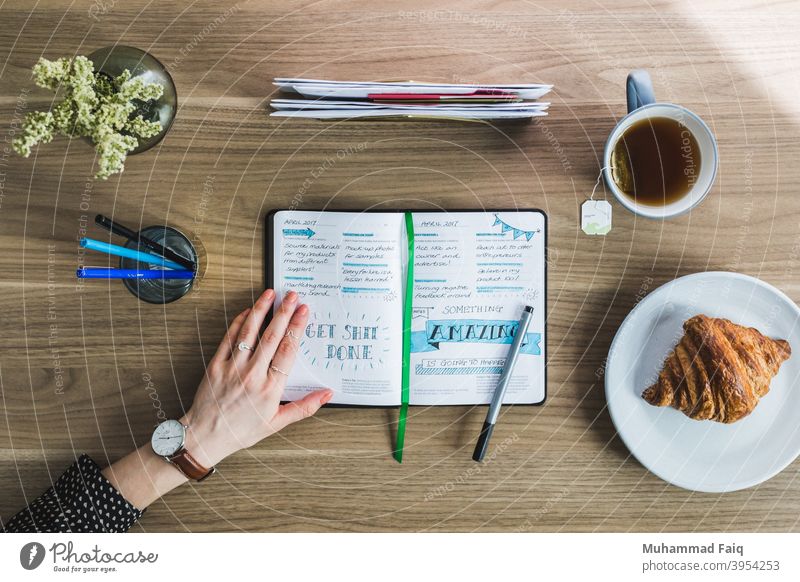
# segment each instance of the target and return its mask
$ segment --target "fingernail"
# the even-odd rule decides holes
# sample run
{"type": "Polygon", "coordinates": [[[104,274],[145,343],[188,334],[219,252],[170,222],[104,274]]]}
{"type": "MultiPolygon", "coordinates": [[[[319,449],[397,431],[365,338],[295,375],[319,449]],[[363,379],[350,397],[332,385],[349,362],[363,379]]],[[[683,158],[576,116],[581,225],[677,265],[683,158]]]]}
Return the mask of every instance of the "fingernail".
{"type": "Polygon", "coordinates": [[[297,300],[297,293],[293,291],[289,291],[285,297],[285,301],[291,303],[297,300]]]}
{"type": "Polygon", "coordinates": [[[267,289],[263,294],[263,295],[266,299],[271,300],[274,296],[275,292],[271,289],[267,289]]]}
{"type": "Polygon", "coordinates": [[[306,315],[308,312],[308,306],[305,304],[301,304],[297,310],[297,313],[302,316],[306,315]]]}
{"type": "Polygon", "coordinates": [[[321,400],[322,404],[325,404],[331,400],[334,394],[332,390],[327,390],[327,392],[323,395],[321,400]]]}

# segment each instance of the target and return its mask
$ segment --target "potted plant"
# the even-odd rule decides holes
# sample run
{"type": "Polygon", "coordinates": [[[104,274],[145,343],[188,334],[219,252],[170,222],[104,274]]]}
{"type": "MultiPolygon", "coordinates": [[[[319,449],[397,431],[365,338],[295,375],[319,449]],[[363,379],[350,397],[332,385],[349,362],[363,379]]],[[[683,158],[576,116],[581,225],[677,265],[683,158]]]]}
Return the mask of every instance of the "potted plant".
{"type": "Polygon", "coordinates": [[[32,70],[35,84],[61,95],[62,99],[46,111],[32,112],[26,115],[21,133],[12,143],[14,150],[25,157],[29,156],[34,145],[51,142],[55,135],[86,138],[93,144],[97,154],[98,169],[94,177],[102,179],[123,171],[127,154],[144,151],[159,141],[169,128],[175,113],[175,88],[171,78],[162,65],[150,55],[132,47],[117,46],[99,50],[88,57],[60,58],[53,61],[41,58],[32,70]]]}

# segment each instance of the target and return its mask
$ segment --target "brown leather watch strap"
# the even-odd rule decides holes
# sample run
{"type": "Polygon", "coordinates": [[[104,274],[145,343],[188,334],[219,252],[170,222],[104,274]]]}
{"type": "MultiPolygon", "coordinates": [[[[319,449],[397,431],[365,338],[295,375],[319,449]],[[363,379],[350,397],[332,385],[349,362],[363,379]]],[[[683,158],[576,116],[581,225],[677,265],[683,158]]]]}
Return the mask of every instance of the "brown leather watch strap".
{"type": "Polygon", "coordinates": [[[201,481],[208,477],[215,472],[215,468],[207,469],[198,463],[184,447],[168,459],[176,466],[189,478],[197,481],[201,481]]]}

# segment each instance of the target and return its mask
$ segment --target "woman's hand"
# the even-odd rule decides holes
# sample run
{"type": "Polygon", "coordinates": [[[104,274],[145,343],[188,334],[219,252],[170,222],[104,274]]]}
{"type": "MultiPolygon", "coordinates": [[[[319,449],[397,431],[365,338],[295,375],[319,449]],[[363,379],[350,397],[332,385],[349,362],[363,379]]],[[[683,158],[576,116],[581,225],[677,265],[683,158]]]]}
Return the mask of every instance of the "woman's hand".
{"type": "Polygon", "coordinates": [[[252,308],[244,311],[233,320],[214,357],[210,361],[191,408],[180,421],[187,426],[186,449],[203,465],[209,468],[236,451],[249,447],[290,424],[311,416],[334,395],[327,389],[314,392],[296,402],[280,405],[288,373],[294,364],[298,347],[308,319],[308,306],[299,303],[297,294],[291,291],[287,294],[264,333],[259,337],[261,327],[275,299],[275,292],[269,288],[258,299],[252,308]],[[239,345],[250,346],[252,350],[240,349],[239,345]]]}

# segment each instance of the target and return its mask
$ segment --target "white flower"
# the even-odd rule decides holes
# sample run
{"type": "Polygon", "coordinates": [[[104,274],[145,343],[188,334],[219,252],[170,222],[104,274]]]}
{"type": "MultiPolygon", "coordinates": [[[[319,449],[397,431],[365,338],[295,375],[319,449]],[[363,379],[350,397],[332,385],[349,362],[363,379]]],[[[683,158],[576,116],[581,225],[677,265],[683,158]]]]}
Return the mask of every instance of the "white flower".
{"type": "Polygon", "coordinates": [[[112,174],[122,172],[127,154],[139,145],[138,138],[148,138],[156,135],[163,129],[158,121],[146,121],[141,115],[135,115],[137,101],[157,100],[163,93],[163,86],[157,83],[146,83],[140,78],[131,79],[131,73],[127,70],[113,80],[102,73],[95,73],[92,62],[86,57],[78,56],[73,59],[63,58],[52,61],[42,58],[33,68],[34,81],[40,87],[63,93],[63,99],[46,112],[34,112],[26,115],[21,134],[12,143],[14,150],[27,158],[36,144],[51,142],[55,134],[71,137],[90,137],[94,143],[98,158],[97,178],[105,179],[112,174]]]}

